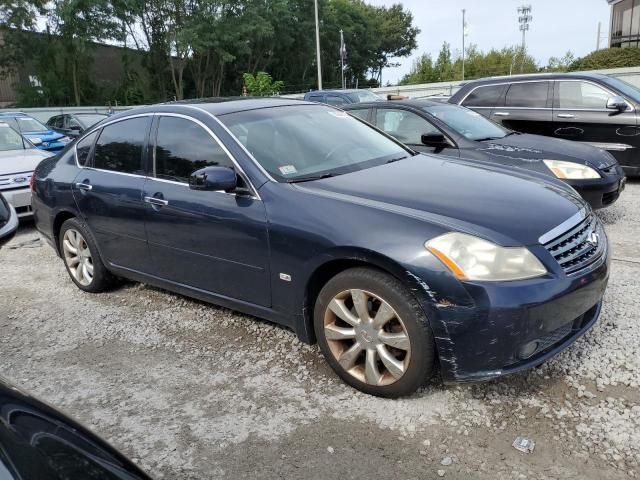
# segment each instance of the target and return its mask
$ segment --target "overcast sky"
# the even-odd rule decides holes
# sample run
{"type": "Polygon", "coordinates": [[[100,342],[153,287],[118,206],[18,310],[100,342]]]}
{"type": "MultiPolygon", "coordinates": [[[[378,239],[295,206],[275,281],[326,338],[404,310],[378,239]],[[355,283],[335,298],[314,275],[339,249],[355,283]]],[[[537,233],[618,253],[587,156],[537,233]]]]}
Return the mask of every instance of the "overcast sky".
{"type": "Polygon", "coordinates": [[[414,24],[421,29],[418,39],[418,47],[411,58],[403,59],[400,67],[383,71],[383,83],[395,83],[410,70],[414,58],[425,52],[430,53],[435,59],[444,41],[450,42],[452,51],[461,51],[462,9],[467,9],[468,36],[466,42],[476,44],[482,51],[521,43],[521,33],[518,28],[517,7],[523,4],[531,4],[533,19],[527,38],[528,51],[540,62],[545,65],[550,57],[564,55],[569,49],[578,57],[595,50],[598,21],[602,22],[603,39],[600,47],[607,47],[610,9],[606,0],[400,0],[365,0],[372,5],[390,5],[394,3],[401,3],[414,14],[414,24]]]}

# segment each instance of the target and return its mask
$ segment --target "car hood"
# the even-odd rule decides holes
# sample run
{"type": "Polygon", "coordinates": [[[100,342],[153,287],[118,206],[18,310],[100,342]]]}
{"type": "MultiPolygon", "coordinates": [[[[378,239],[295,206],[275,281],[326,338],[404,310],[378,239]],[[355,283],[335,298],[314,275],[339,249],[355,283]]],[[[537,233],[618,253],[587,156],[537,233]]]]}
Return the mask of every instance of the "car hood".
{"type": "Polygon", "coordinates": [[[61,134],[52,130],[45,130],[47,131],[33,132],[22,132],[25,137],[30,138],[40,138],[44,142],[49,142],[57,140],[65,136],[61,134]]]}
{"type": "Polygon", "coordinates": [[[504,246],[531,245],[537,244],[540,237],[572,216],[585,207],[585,203],[575,194],[542,179],[523,172],[485,165],[479,165],[463,160],[444,159],[429,155],[417,155],[398,162],[326,179],[296,184],[297,187],[313,193],[425,220],[440,225],[450,232],[454,230],[481,236],[504,246]]]}
{"type": "Polygon", "coordinates": [[[540,162],[544,159],[562,160],[574,162],[602,169],[610,167],[616,163],[615,158],[606,152],[595,147],[572,141],[531,134],[515,134],[496,140],[479,142],[484,145],[477,149],[493,157],[517,159],[521,162],[540,162]]]}
{"type": "Polygon", "coordinates": [[[52,155],[51,153],[36,149],[27,149],[23,150],[0,151],[0,175],[10,175],[16,173],[30,172],[34,170],[37,165],[44,159],[52,155]]]}

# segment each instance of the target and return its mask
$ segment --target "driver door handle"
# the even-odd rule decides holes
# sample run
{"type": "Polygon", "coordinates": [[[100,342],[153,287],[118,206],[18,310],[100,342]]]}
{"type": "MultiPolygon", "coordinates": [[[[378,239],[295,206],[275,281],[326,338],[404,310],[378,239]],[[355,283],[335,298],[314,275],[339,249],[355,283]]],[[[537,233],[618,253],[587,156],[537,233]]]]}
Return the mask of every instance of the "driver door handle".
{"type": "Polygon", "coordinates": [[[508,116],[511,114],[507,112],[495,112],[494,115],[497,116],[508,116]]]}
{"type": "Polygon", "coordinates": [[[149,196],[145,196],[144,199],[145,202],[153,205],[160,206],[165,206],[169,204],[168,200],[166,200],[154,197],[149,196]]]}
{"type": "Polygon", "coordinates": [[[92,185],[85,183],[77,182],[79,183],[75,183],[76,188],[77,188],[80,190],[89,191],[93,189],[92,185]]]}
{"type": "Polygon", "coordinates": [[[558,114],[557,117],[560,118],[570,119],[575,118],[575,115],[571,114],[558,114]]]}

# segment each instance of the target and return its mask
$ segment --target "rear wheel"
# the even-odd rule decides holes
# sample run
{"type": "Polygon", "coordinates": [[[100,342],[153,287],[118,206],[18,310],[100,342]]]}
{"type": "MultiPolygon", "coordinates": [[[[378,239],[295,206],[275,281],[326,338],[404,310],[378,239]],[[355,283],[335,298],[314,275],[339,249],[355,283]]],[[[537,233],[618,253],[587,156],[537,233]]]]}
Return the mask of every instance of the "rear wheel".
{"type": "Polygon", "coordinates": [[[86,225],[74,217],[65,221],[62,226],[59,234],[60,250],[68,273],[74,283],[82,290],[95,293],[104,291],[112,287],[114,279],[104,265],[99,255],[94,238],[86,225]]]}
{"type": "Polygon", "coordinates": [[[368,268],[356,268],[342,272],[328,282],[319,294],[314,312],[314,328],[321,349],[329,364],[346,383],[368,394],[386,397],[397,397],[410,394],[421,386],[432,376],[435,356],[435,347],[432,333],[422,309],[416,300],[397,279],[381,271],[368,268]]]}

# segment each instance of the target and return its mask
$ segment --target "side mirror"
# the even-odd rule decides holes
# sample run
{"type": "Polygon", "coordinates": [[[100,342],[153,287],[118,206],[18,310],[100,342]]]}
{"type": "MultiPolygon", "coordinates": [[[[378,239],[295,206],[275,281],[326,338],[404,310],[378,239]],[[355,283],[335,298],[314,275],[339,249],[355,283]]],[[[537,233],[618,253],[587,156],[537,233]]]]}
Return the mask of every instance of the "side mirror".
{"type": "Polygon", "coordinates": [[[195,190],[218,191],[233,191],[237,186],[237,176],[233,168],[213,166],[203,168],[192,173],[189,178],[189,187],[195,190]]]}
{"type": "Polygon", "coordinates": [[[427,146],[437,148],[444,148],[450,146],[449,143],[443,134],[437,133],[433,134],[422,134],[421,139],[422,143],[427,146]]]}
{"type": "Polygon", "coordinates": [[[608,98],[606,106],[607,109],[622,111],[625,111],[627,108],[627,104],[623,97],[619,96],[615,96],[608,98]]]}

